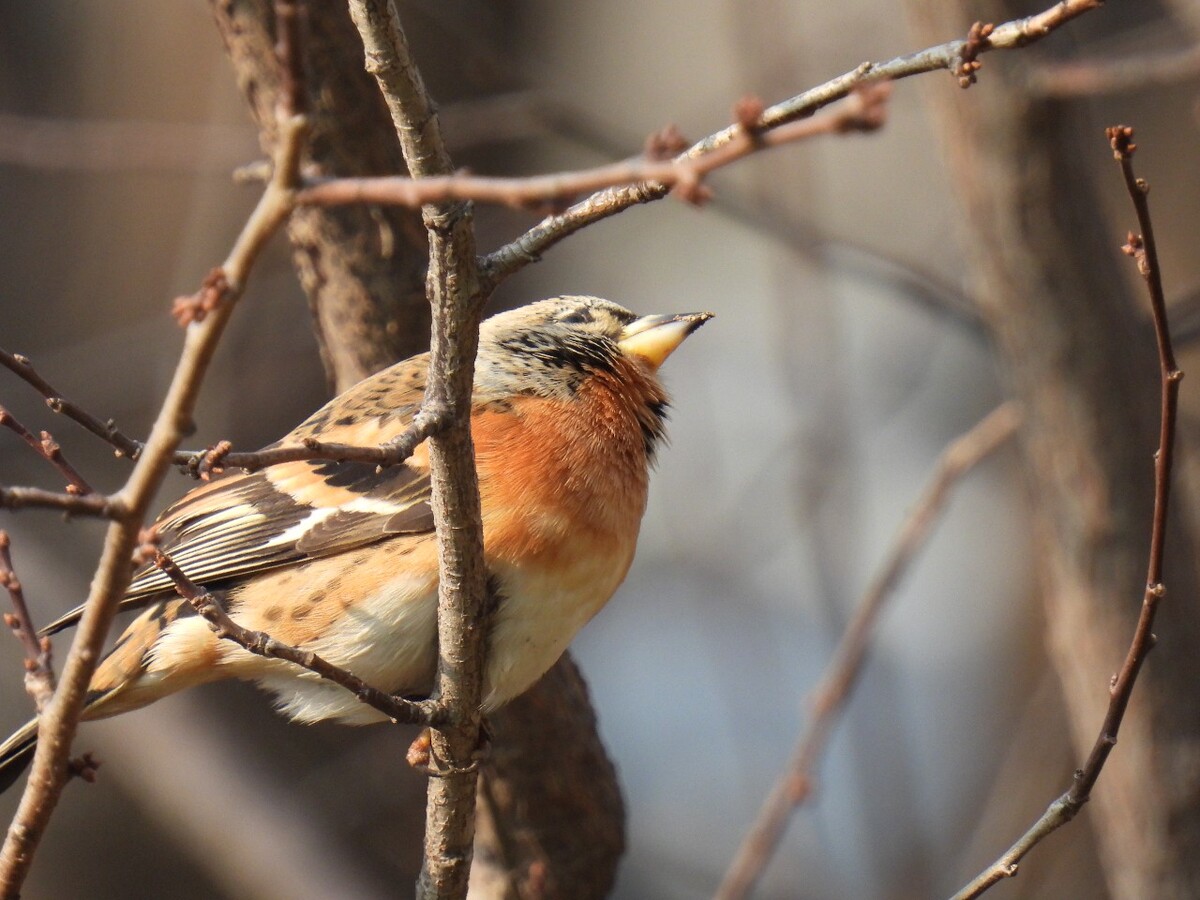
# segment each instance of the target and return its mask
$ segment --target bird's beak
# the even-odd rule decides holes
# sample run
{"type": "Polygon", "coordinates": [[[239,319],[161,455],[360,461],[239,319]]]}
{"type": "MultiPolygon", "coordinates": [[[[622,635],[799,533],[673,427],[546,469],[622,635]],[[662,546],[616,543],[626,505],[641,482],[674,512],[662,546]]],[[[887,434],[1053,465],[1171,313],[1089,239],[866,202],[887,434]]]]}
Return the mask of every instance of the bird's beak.
{"type": "Polygon", "coordinates": [[[633,321],[623,329],[618,345],[625,354],[642,358],[654,369],[658,369],[671,353],[692,333],[712,317],[712,312],[691,313],[644,316],[633,321]]]}

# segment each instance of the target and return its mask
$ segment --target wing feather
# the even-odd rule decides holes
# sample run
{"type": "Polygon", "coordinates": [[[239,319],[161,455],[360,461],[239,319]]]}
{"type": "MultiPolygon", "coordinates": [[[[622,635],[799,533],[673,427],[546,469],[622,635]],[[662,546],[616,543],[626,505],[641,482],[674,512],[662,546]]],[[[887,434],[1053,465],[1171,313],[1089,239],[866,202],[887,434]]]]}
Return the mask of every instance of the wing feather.
{"type": "MultiPolygon", "coordinates": [[[[194,583],[210,586],[311,558],[330,555],[399,534],[427,533],[433,530],[427,453],[421,452],[405,463],[380,470],[371,463],[311,461],[282,463],[254,473],[234,474],[196,488],[163,512],[157,521],[160,546],[194,583]]],[[[285,445],[308,437],[367,446],[381,444],[401,435],[419,406],[427,361],[423,354],[366,379],[324,407],[278,443],[285,445]]],[[[121,608],[144,605],[173,589],[171,579],[151,564],[136,571],[121,608]]],[[[49,625],[43,633],[51,634],[78,622],[82,606],[49,625]]]]}

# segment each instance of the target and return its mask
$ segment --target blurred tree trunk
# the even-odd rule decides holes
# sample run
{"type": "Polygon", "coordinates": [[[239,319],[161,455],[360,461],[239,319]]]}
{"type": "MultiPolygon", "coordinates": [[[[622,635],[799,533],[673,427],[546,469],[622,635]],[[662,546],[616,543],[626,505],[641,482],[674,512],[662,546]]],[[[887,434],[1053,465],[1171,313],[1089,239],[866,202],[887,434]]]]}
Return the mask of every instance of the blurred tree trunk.
{"type": "MultiPolygon", "coordinates": [[[[988,56],[978,86],[965,93],[946,81],[928,85],[965,217],[979,302],[1010,390],[1027,408],[1022,450],[1036,511],[1049,655],[1061,684],[1080,761],[1095,741],[1108,699],[1108,681],[1120,666],[1144,592],[1152,501],[1152,458],[1158,434],[1158,370],[1152,336],[1137,298],[1130,297],[1118,247],[1123,234],[1107,226],[1074,146],[1107,159],[1102,133],[1071,106],[1030,96],[1013,77],[1034,58],[1011,60],[988,56]]],[[[1162,637],[1142,674],[1120,736],[1086,813],[1093,818],[1107,881],[1114,896],[1126,899],[1200,897],[1200,653],[1193,546],[1181,515],[1174,515],[1167,559],[1167,600],[1157,620],[1162,637]]],[[[997,22],[1022,14],[1015,3],[910,0],[920,40],[933,43],[966,33],[972,21],[997,22]]]]}
{"type": "MultiPolygon", "coordinates": [[[[287,225],[294,261],[309,300],[324,364],[332,390],[341,391],[379,369],[428,347],[429,309],[425,300],[426,234],[417,211],[356,205],[332,208],[298,209],[287,225]]],[[[361,42],[344,6],[337,3],[309,3],[304,49],[313,127],[305,159],[305,173],[348,176],[392,174],[405,171],[402,155],[376,84],[365,72],[361,42]]],[[[260,129],[260,139],[268,156],[277,136],[275,108],[282,74],[274,54],[274,31],[270,0],[213,0],[212,9],[241,90],[260,129]]]]}
{"type": "MultiPolygon", "coordinates": [[[[495,745],[481,786],[488,814],[478,831],[472,896],[601,898],[610,890],[624,845],[624,808],[615,771],[601,743],[583,680],[568,655],[532,689],[490,718],[495,745]]],[[[425,296],[427,237],[416,210],[352,207],[298,210],[288,227],[296,265],[309,298],[330,384],[338,391],[398,359],[427,348],[429,308],[425,296]]],[[[315,129],[307,161],[321,173],[344,175],[392,174],[405,171],[399,147],[375,81],[365,73],[362,45],[344,4],[308,3],[309,26],[304,46],[315,129]]],[[[268,149],[274,139],[274,110],[280,81],[269,0],[213,0],[214,14],[242,89],[268,149]]]]}

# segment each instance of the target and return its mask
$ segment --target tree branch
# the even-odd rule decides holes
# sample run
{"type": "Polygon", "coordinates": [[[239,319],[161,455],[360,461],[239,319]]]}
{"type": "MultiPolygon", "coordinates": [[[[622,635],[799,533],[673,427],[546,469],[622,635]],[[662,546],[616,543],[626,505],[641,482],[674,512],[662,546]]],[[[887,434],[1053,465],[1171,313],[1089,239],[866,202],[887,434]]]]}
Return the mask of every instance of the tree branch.
{"type": "Polygon", "coordinates": [[[890,88],[885,84],[871,84],[855,90],[846,107],[834,113],[790,123],[760,132],[743,128],[735,139],[711,152],[694,158],[683,156],[674,159],[636,158],[578,171],[557,173],[528,177],[482,177],[459,173],[419,178],[336,178],[313,181],[296,196],[299,205],[334,205],[357,203],[415,206],[457,200],[472,200],[523,209],[533,206],[565,202],[581,194],[611,187],[650,181],[678,190],[684,198],[695,202],[705,199],[697,188],[705,175],[759,151],[821,135],[875,130],[883,125],[890,88]]]}
{"type": "Polygon", "coordinates": [[[0,896],[17,896],[28,872],[35,852],[68,777],[68,756],[90,683],[114,614],[131,578],[129,562],[152,499],[172,461],[173,452],[187,432],[198,393],[221,334],[244,287],[251,268],[269,237],[280,228],[289,212],[299,150],[306,125],[302,117],[290,116],[280,125],[285,136],[276,159],[275,173],[222,266],[207,278],[199,293],[212,300],[190,324],[172,382],[143,451],[123,488],[110,501],[114,514],[75,640],[65,662],[59,686],[41,718],[38,743],[28,782],[0,853],[0,896]]]}
{"type": "Polygon", "coordinates": [[[290,662],[346,689],[362,702],[378,710],[398,723],[417,724],[430,724],[436,720],[436,707],[427,701],[415,702],[391,695],[370,685],[347,670],[335,666],[311,651],[305,651],[277,640],[266,633],[244,628],[231,618],[214,595],[198,586],[187,577],[169,555],[159,550],[154,555],[154,564],[170,578],[180,596],[187,600],[201,617],[205,619],[218,637],[232,642],[255,655],[290,662]]]}
{"type": "Polygon", "coordinates": [[[1110,699],[1100,731],[1083,767],[1076,771],[1071,788],[1051,804],[1042,817],[1011,846],[1009,850],[955,895],[955,900],[967,900],[979,896],[999,881],[1017,875],[1019,863],[1030,850],[1055,830],[1073,819],[1087,801],[1115,744],[1138,674],[1156,639],[1152,631],[1157,608],[1166,591],[1162,578],[1179,388],[1183,375],[1176,365],[1169,332],[1161,276],[1147,199],[1148,184],[1134,175],[1131,158],[1136,147],[1132,142],[1133,130],[1123,125],[1108,129],[1107,133],[1137,215],[1141,235],[1130,234],[1123,251],[1134,257],[1149,291],[1159,355],[1161,412],[1159,446],[1154,458],[1155,488],[1147,580],[1141,610],[1124,663],[1110,685],[1110,699]]]}
{"type": "MultiPolygon", "coordinates": [[[[767,133],[787,123],[801,119],[867,85],[896,80],[945,68],[964,78],[959,72],[967,62],[971,76],[978,70],[977,56],[990,51],[1021,47],[1041,39],[1073,19],[1101,5],[1103,0],[1064,0],[1040,13],[992,27],[987,37],[953,41],[881,63],[866,62],[826,82],[765,109],[752,126],[757,134],[767,133]]],[[[547,218],[515,240],[486,256],[481,262],[484,284],[489,290],[530,263],[536,262],[544,252],[579,230],[636,205],[660,200],[669,193],[669,186],[658,182],[646,182],[599,191],[562,213],[547,218]]],[[[737,139],[743,126],[739,124],[721,130],[691,146],[680,159],[698,159],[737,139]]]]}
{"type": "MultiPolygon", "coordinates": [[[[424,406],[447,410],[445,429],[430,435],[432,501],[439,547],[438,655],[434,700],[445,708],[453,725],[432,731],[431,755],[445,763],[446,775],[429,780],[424,861],[417,887],[418,897],[466,897],[471,862],[477,774],[470,760],[478,745],[485,648],[487,591],[479,492],[470,432],[470,407],[479,324],[486,295],[478,278],[472,217],[469,206],[461,203],[443,203],[422,208],[430,246],[427,291],[432,309],[430,368],[424,406]]],[[[451,174],[452,165],[441,136],[437,117],[409,49],[394,6],[389,0],[351,0],[351,15],[363,38],[367,68],[376,77],[392,117],[410,174],[416,178],[451,174]]]]}
{"type": "Polygon", "coordinates": [[[873,630],[883,607],[926,542],[951,493],[963,476],[1015,434],[1021,418],[1017,407],[1010,400],[996,409],[943,450],[923,495],[903,523],[884,562],[857,605],[832,658],[810,700],[812,713],[785,769],[770,792],[729,867],[715,895],[718,900],[738,900],[749,895],[776,850],[792,814],[812,794],[815,770],[839,716],[863,669],[873,630]]]}
{"type": "Polygon", "coordinates": [[[44,710],[55,690],[55,679],[52,663],[52,647],[49,637],[39,637],[28,610],[21,583],[14,570],[10,553],[10,538],[7,532],[0,530],[0,585],[8,592],[14,613],[4,615],[5,622],[21,642],[25,652],[25,686],[39,714],[44,710]]]}

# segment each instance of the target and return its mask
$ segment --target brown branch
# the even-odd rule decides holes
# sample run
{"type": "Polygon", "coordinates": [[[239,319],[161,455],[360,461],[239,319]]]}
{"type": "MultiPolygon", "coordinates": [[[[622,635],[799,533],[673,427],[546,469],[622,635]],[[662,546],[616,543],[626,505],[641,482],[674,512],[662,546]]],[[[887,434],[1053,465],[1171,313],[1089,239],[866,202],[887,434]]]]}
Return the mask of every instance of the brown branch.
{"type": "MultiPolygon", "coordinates": [[[[484,664],[487,596],[479,491],[470,432],[470,406],[479,324],[487,295],[479,281],[472,216],[469,205],[457,202],[424,206],[422,215],[429,234],[429,269],[426,283],[432,314],[429,378],[424,406],[447,410],[445,428],[430,437],[432,503],[439,547],[438,660],[433,699],[450,714],[452,726],[431,731],[431,754],[447,764],[447,775],[429,780],[424,860],[417,888],[418,897],[465,898],[472,859],[477,772],[471,760],[478,746],[484,664]]],[[[394,4],[388,0],[350,0],[351,15],[363,39],[367,67],[377,80],[393,120],[410,174],[416,179],[448,175],[454,170],[441,136],[437,116],[409,50],[394,4]]]]}
{"type": "Polygon", "coordinates": [[[13,612],[4,616],[5,622],[21,642],[25,652],[25,686],[39,714],[44,710],[55,690],[55,679],[52,664],[52,646],[49,637],[39,638],[26,604],[22,585],[14,570],[10,553],[10,538],[6,531],[0,530],[0,584],[8,592],[13,612]]]}
{"type": "Polygon", "coordinates": [[[1110,684],[1110,699],[1101,728],[1084,765],[1076,771],[1070,789],[1052,803],[1041,817],[998,859],[955,895],[955,900],[978,897],[999,881],[1017,874],[1020,860],[1049,834],[1073,819],[1087,802],[1116,741],[1137,677],[1156,640],[1152,629],[1158,606],[1166,591],[1162,576],[1179,388],[1183,375],[1176,364],[1169,331],[1161,275],[1147,199],[1148,184],[1134,175],[1131,158],[1137,146],[1132,143],[1133,129],[1123,125],[1109,128],[1106,132],[1137,215],[1141,235],[1131,234],[1123,250],[1134,258],[1147,285],[1157,341],[1161,384],[1160,441],[1154,460],[1154,506],[1146,588],[1134,633],[1121,668],[1110,684]]]}
{"type": "Polygon", "coordinates": [[[945,448],[938,460],[923,495],[903,523],[884,562],[857,605],[832,658],[810,699],[811,715],[785,769],[773,787],[731,863],[715,895],[720,900],[734,900],[748,896],[776,850],[793,812],[812,795],[815,769],[840,714],[863,669],[876,622],[884,606],[926,542],[953,489],[963,476],[1015,434],[1022,416],[1012,401],[1003,404],[945,448]]]}
{"type": "Polygon", "coordinates": [[[415,702],[391,695],[368,684],[350,672],[332,664],[316,654],[281,642],[266,633],[245,628],[231,619],[216,597],[190,580],[168,554],[156,549],[153,559],[156,566],[170,578],[180,596],[187,600],[201,617],[205,619],[219,638],[231,641],[251,653],[265,658],[278,659],[292,663],[346,689],[362,702],[378,710],[396,722],[410,724],[429,724],[436,718],[437,710],[429,701],[415,702]]]}
{"type": "Polygon", "coordinates": [[[672,159],[636,158],[588,169],[527,177],[481,177],[460,173],[420,178],[336,178],[316,181],[296,194],[298,205],[336,205],[355,203],[416,206],[453,200],[469,200],[519,208],[565,202],[581,194],[615,186],[652,181],[677,190],[687,200],[699,199],[697,187],[705,175],[758,151],[821,135],[875,130],[883,125],[890,88],[885,84],[871,84],[856,90],[846,107],[830,114],[799,121],[756,134],[743,128],[736,139],[705,155],[672,159]]]}
{"type": "Polygon", "coordinates": [[[103,422],[63,396],[36,371],[28,358],[19,354],[11,354],[0,348],[0,363],[29,384],[43,396],[51,410],[65,416],[114,447],[118,455],[136,459],[140,453],[143,445],[120,432],[113,420],[103,422]]]}
{"type": "MultiPolygon", "coordinates": [[[[401,463],[410,456],[417,445],[442,426],[442,413],[427,406],[418,413],[409,429],[393,441],[377,446],[360,446],[307,440],[298,445],[265,448],[257,451],[235,452],[227,441],[202,450],[178,450],[173,452],[172,463],[199,478],[227,467],[254,471],[277,463],[304,460],[349,461],[371,463],[385,467],[401,463]]],[[[27,357],[0,350],[0,362],[40,392],[54,412],[63,414],[115,448],[116,455],[136,460],[144,445],[122,433],[111,419],[103,422],[62,395],[37,372],[27,357]]],[[[71,483],[83,490],[88,499],[83,503],[68,502],[69,495],[50,494],[30,488],[0,488],[0,507],[46,506],[89,515],[110,515],[110,511],[78,474],[68,475],[59,452],[57,465],[71,483]]],[[[210,274],[209,283],[194,295],[176,300],[176,313],[187,322],[200,320],[223,299],[221,279],[210,274]]],[[[0,406],[0,424],[14,430],[41,455],[48,458],[43,441],[30,433],[0,406]]]]}
{"type": "Polygon", "coordinates": [[[0,507],[15,510],[26,508],[56,509],[71,515],[80,515],[113,519],[119,519],[125,515],[126,510],[124,504],[117,495],[107,496],[96,493],[84,495],[65,493],[58,493],[33,487],[0,487],[0,507]]]}
{"type": "Polygon", "coordinates": [[[409,458],[419,444],[444,427],[447,420],[446,409],[425,403],[408,428],[398,437],[381,445],[361,446],[306,439],[299,444],[270,447],[257,451],[237,452],[232,450],[232,444],[224,441],[204,450],[176,454],[176,461],[197,477],[203,477],[230,467],[253,471],[284,462],[317,460],[361,462],[386,467],[400,464],[409,458]]]}
{"type": "Polygon", "coordinates": [[[16,434],[38,455],[55,467],[68,483],[67,493],[73,495],[86,495],[94,493],[92,489],[79,473],[66,459],[59,445],[47,431],[42,431],[39,437],[31,432],[5,408],[0,405],[0,426],[6,427],[16,434]]]}
{"type": "Polygon", "coordinates": [[[1146,89],[1158,86],[1167,86],[1200,75],[1200,43],[1184,49],[1136,56],[1120,59],[1106,59],[1041,65],[1031,69],[1027,81],[1027,88],[1032,92],[1049,98],[1064,99],[1146,89]]]}
{"type": "MultiPolygon", "coordinates": [[[[601,190],[562,213],[547,218],[515,240],[484,257],[481,264],[485,286],[491,289],[525,266],[537,261],[545,252],[576,231],[637,205],[665,198],[670,189],[661,183],[649,182],[601,190]]],[[[805,118],[863,86],[943,69],[957,73],[969,44],[968,40],[956,40],[881,63],[867,62],[822,84],[765,109],[755,124],[756,132],[770,132],[783,124],[805,118]]],[[[1073,19],[1101,5],[1103,0],[1064,0],[1040,13],[993,27],[984,43],[974,42],[973,56],[992,51],[1018,48],[1041,39],[1073,19]]],[[[684,157],[695,159],[739,138],[740,123],[708,136],[687,150],[684,157]]]]}
{"type": "MultiPolygon", "coordinates": [[[[29,870],[36,850],[69,775],[68,756],[91,679],[118,604],[127,589],[131,574],[129,563],[150,504],[172,460],[174,450],[185,435],[203,379],[221,335],[253,265],[267,240],[282,226],[291,208],[289,200],[295,183],[297,162],[306,126],[303,117],[292,116],[280,124],[283,135],[278,151],[273,176],[219,271],[219,300],[204,318],[189,325],[179,363],[148,440],[124,487],[111,500],[117,513],[109,529],[77,633],[65,663],[58,688],[40,720],[39,740],[25,791],[0,852],[0,896],[17,896],[29,870]]],[[[211,289],[218,279],[210,276],[202,290],[211,289]]]]}

